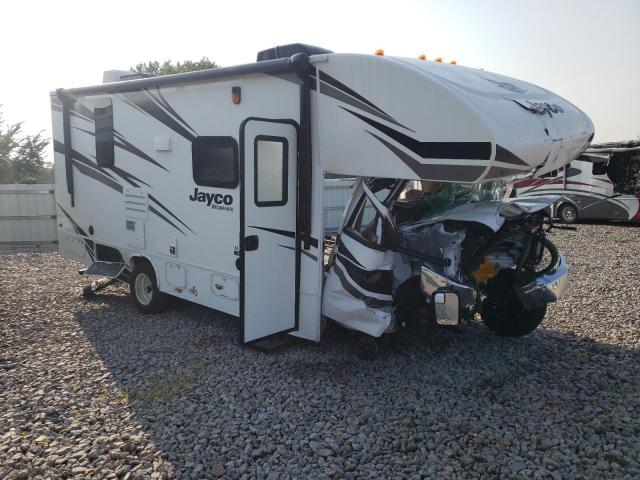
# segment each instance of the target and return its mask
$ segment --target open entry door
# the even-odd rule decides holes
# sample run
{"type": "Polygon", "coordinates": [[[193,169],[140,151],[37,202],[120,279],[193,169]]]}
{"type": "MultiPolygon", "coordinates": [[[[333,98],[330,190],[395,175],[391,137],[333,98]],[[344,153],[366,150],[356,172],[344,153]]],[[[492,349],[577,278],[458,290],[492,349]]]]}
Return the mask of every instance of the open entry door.
{"type": "Polygon", "coordinates": [[[241,300],[240,313],[242,324],[242,341],[246,343],[255,341],[273,334],[292,331],[298,329],[298,308],[300,257],[300,241],[297,235],[297,187],[298,131],[297,124],[291,120],[247,119],[241,128],[242,158],[242,190],[243,194],[241,212],[241,300]]]}

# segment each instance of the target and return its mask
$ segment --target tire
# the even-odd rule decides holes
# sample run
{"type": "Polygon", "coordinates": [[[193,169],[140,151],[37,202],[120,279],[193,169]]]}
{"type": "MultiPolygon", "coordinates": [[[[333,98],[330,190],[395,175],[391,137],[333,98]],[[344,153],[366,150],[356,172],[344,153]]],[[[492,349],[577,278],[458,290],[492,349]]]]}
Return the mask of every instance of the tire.
{"type": "Polygon", "coordinates": [[[356,341],[354,347],[354,351],[360,359],[369,361],[375,359],[378,354],[380,350],[377,339],[368,335],[364,334],[356,341]]]}
{"type": "Polygon", "coordinates": [[[520,337],[530,333],[538,327],[546,315],[547,305],[543,305],[532,310],[526,310],[521,303],[514,292],[512,290],[499,298],[493,297],[489,297],[483,302],[481,310],[481,317],[486,326],[501,336],[514,337],[520,337]]]}
{"type": "Polygon", "coordinates": [[[144,314],[153,314],[162,312],[166,307],[168,303],[168,296],[158,290],[155,272],[151,264],[145,261],[135,264],[131,275],[130,284],[130,291],[134,304],[139,311],[144,314]]]}
{"type": "Polygon", "coordinates": [[[573,205],[569,203],[564,203],[557,209],[557,215],[561,222],[565,224],[571,224],[576,222],[578,218],[578,213],[577,208],[573,205]]]}

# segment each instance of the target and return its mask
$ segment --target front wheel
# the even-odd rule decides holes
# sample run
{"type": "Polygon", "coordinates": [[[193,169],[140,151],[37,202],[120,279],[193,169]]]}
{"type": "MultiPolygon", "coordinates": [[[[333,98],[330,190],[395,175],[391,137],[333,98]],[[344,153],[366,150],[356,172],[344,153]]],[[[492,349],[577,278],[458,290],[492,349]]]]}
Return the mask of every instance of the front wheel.
{"type": "Polygon", "coordinates": [[[134,303],[139,311],[145,314],[159,313],[166,308],[168,299],[167,295],[159,291],[154,270],[151,264],[147,262],[140,262],[135,265],[131,275],[130,286],[130,290],[134,303]]]}
{"type": "Polygon", "coordinates": [[[545,317],[547,306],[543,305],[531,310],[526,310],[513,291],[499,298],[489,297],[483,302],[481,310],[481,317],[486,326],[501,336],[515,337],[519,337],[530,333],[536,329],[545,317]]]}
{"type": "Polygon", "coordinates": [[[578,213],[577,208],[573,205],[569,203],[563,203],[558,209],[557,214],[558,218],[563,222],[561,223],[570,224],[575,223],[578,217],[578,213]]]}

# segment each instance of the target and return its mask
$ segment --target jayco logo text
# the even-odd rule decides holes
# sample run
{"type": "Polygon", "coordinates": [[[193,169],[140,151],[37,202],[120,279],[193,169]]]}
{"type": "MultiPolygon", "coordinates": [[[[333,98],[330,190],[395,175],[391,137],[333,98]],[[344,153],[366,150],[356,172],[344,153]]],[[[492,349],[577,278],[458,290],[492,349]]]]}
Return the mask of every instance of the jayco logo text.
{"type": "Polygon", "coordinates": [[[233,204],[233,199],[232,195],[227,194],[200,192],[198,188],[195,188],[193,194],[188,197],[190,201],[204,203],[213,209],[228,211],[233,211],[232,202],[233,204]]]}

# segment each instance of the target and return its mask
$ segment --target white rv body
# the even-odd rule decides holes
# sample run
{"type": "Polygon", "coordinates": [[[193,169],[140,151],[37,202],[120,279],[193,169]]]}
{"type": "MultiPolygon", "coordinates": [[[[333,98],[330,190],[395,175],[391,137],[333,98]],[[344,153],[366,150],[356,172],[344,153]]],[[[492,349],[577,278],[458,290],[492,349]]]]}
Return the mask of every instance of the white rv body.
{"type": "MultiPolygon", "coordinates": [[[[326,174],[469,183],[527,173],[541,174],[556,169],[582,152],[594,135],[590,119],[567,101],[533,85],[472,68],[393,57],[318,52],[302,53],[247,65],[56,91],[51,94],[59,240],[61,253],[88,266],[100,264],[88,273],[121,266],[118,278],[125,281],[138,261],[150,262],[160,291],[241,318],[242,341],[251,342],[283,331],[318,342],[322,334],[323,258],[322,184],[326,174]],[[237,168],[194,167],[196,155],[207,159],[211,148],[237,168]],[[216,187],[195,178],[197,171],[216,187]],[[113,154],[109,164],[109,141],[113,154]]],[[[342,311],[366,307],[358,300],[342,311]]]]}
{"type": "Polygon", "coordinates": [[[586,154],[570,162],[566,167],[555,170],[535,179],[522,179],[514,183],[514,196],[521,199],[528,198],[534,199],[549,195],[559,196],[552,206],[552,214],[559,214],[564,221],[595,220],[640,221],[640,154],[628,159],[636,164],[631,166],[634,170],[625,182],[614,182],[608,172],[620,159],[610,158],[610,154],[586,154]],[[574,216],[565,220],[561,214],[568,205],[575,210],[574,216]],[[630,178],[634,173],[636,178],[630,178]]]}

